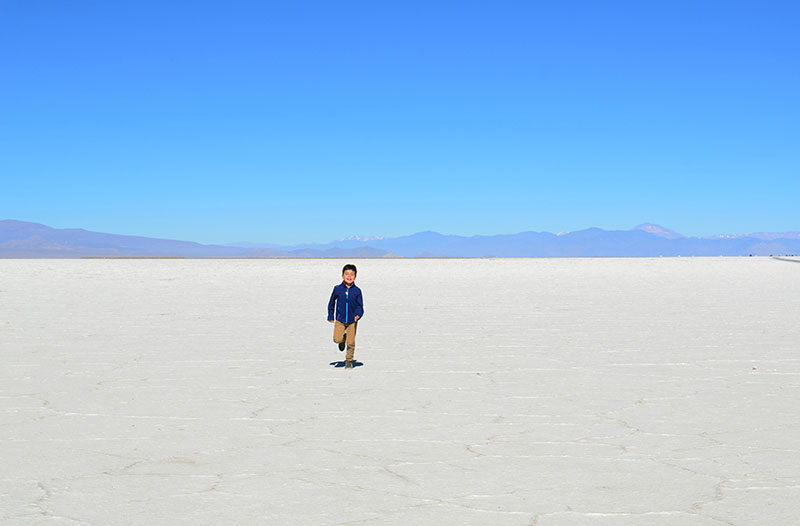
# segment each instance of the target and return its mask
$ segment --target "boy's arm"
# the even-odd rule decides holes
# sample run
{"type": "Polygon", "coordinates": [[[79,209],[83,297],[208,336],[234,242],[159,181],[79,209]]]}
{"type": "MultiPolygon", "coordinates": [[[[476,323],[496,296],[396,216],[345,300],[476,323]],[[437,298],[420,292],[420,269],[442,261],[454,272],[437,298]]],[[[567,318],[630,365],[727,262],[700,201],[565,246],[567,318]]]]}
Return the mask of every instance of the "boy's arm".
{"type": "Polygon", "coordinates": [[[363,293],[360,293],[356,298],[355,316],[359,319],[363,317],[364,310],[363,307],[363,293]]]}
{"type": "Polygon", "coordinates": [[[334,319],[334,307],[336,299],[336,295],[335,286],[334,288],[330,298],[328,306],[328,315],[327,320],[329,321],[333,321],[334,319]]]}

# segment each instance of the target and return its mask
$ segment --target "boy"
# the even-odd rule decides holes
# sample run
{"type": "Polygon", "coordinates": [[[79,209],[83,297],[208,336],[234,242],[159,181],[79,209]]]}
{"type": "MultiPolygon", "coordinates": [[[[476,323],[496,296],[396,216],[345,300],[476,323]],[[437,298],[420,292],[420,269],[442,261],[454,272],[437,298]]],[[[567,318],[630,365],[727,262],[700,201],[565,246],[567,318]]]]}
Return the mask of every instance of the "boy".
{"type": "Polygon", "coordinates": [[[328,321],[335,324],[334,329],[333,339],[338,345],[341,352],[347,345],[345,368],[352,369],[354,358],[355,340],[358,320],[363,316],[363,303],[361,290],[354,283],[357,271],[356,266],[352,264],[348,264],[343,267],[342,274],[343,282],[334,287],[328,306],[328,321]],[[334,317],[334,303],[336,305],[334,317]]]}

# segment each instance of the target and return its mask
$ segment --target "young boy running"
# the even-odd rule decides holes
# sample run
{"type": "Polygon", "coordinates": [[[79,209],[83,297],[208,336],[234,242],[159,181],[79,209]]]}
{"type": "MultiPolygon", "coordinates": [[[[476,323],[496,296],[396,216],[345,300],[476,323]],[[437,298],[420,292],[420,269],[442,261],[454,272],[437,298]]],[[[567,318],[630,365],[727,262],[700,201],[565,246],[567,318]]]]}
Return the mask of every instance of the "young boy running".
{"type": "Polygon", "coordinates": [[[343,282],[334,287],[328,306],[328,322],[335,323],[333,339],[339,346],[339,350],[343,351],[346,344],[347,348],[345,367],[349,369],[353,367],[357,322],[363,315],[363,303],[361,289],[354,284],[357,272],[356,265],[348,264],[343,267],[342,274],[343,282]],[[335,318],[334,315],[334,304],[335,306],[335,318]]]}

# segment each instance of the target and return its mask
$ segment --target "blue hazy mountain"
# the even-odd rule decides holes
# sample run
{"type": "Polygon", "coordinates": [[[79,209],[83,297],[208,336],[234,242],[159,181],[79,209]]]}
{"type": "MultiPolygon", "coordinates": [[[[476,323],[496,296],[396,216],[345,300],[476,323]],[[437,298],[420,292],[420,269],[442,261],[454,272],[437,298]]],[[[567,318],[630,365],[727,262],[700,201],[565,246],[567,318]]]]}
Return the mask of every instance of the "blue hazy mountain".
{"type": "Polygon", "coordinates": [[[595,228],[560,234],[545,232],[522,232],[514,234],[463,236],[445,235],[429,231],[393,238],[343,239],[323,244],[305,244],[281,248],[285,250],[307,249],[326,250],[337,247],[351,249],[368,246],[402,257],[587,257],[664,256],[743,256],[748,255],[795,254],[800,253],[800,238],[796,232],[719,236],[711,238],[687,237],[674,231],[655,224],[645,223],[628,230],[611,231],[595,228]]]}
{"type": "Polygon", "coordinates": [[[212,255],[223,256],[231,256],[241,253],[243,249],[201,244],[192,242],[93,232],[82,229],[58,229],[36,223],[8,220],[0,221],[0,256],[7,257],[74,257],[97,256],[121,257],[130,256],[164,256],[191,257],[212,255]]]}
{"type": "Polygon", "coordinates": [[[446,235],[428,231],[392,238],[348,238],[322,244],[304,244],[289,246],[245,242],[222,245],[208,245],[192,242],[93,232],[82,229],[56,229],[41,224],[11,220],[0,221],[0,257],[250,257],[289,258],[327,257],[336,258],[359,257],[582,257],[667,256],[727,256],[800,254],[800,232],[723,235],[708,238],[688,237],[658,225],[646,223],[629,230],[606,230],[594,228],[559,234],[529,231],[511,234],[464,236],[446,235]]]}
{"type": "Polygon", "coordinates": [[[0,257],[10,258],[45,257],[65,258],[84,257],[380,257],[388,254],[384,251],[360,246],[347,251],[332,246],[322,250],[310,249],[270,249],[247,247],[215,245],[206,245],[194,242],[92,232],[82,229],[57,229],[42,224],[12,220],[0,221],[0,257]]]}

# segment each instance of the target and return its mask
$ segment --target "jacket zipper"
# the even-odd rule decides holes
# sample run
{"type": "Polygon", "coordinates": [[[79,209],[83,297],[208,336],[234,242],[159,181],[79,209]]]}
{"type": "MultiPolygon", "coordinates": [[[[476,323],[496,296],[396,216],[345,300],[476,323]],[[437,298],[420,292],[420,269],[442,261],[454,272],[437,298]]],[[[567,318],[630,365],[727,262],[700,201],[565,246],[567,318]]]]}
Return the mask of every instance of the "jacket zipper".
{"type": "Polygon", "coordinates": [[[348,308],[349,290],[346,290],[345,297],[346,295],[345,302],[346,308],[345,323],[348,323],[348,308]]]}

